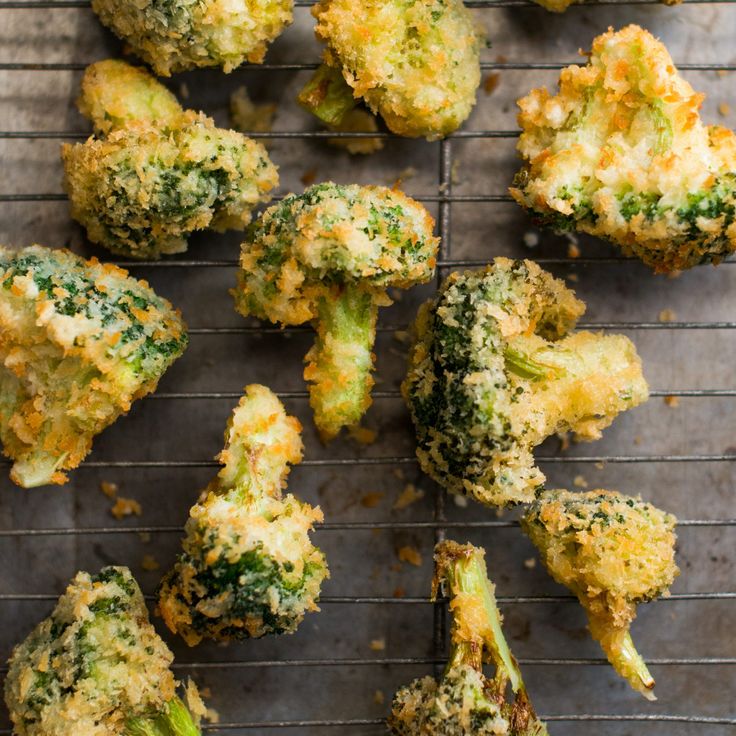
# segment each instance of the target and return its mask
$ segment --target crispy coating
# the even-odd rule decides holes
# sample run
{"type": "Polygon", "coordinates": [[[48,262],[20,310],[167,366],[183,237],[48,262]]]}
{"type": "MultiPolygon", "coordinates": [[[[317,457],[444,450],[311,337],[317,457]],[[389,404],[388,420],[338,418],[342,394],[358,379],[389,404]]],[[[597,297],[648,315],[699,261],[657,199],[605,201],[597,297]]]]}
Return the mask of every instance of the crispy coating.
{"type": "Polygon", "coordinates": [[[102,23],[108,27],[161,76],[169,76],[173,73],[203,67],[220,67],[228,73],[245,62],[262,63],[268,45],[292,22],[293,0],[171,0],[167,2],[156,0],[144,0],[134,3],[127,0],[93,0],[92,7],[102,23]]]}
{"type": "Polygon", "coordinates": [[[585,307],[564,284],[532,262],[498,258],[484,270],[453,273],[441,287],[437,297],[421,307],[415,327],[415,341],[410,352],[408,374],[401,388],[417,430],[417,456],[424,471],[451,492],[466,494],[487,505],[503,505],[531,501],[546,478],[535,465],[531,450],[549,435],[570,430],[583,440],[596,440],[617,414],[646,400],[648,393],[634,345],[625,336],[571,332],[585,307]]]}
{"type": "Polygon", "coordinates": [[[191,647],[205,638],[220,640],[255,638],[270,634],[293,633],[307,612],[316,611],[321,585],[329,575],[324,555],[308,538],[314,524],[322,521],[323,513],[290,495],[281,495],[291,463],[299,463],[302,457],[301,427],[295,418],[287,416],[278,398],[265,386],[251,385],[232,415],[225,434],[225,447],[218,458],[224,466],[207,490],[206,499],[192,507],[181,554],[172,570],[163,578],[159,591],[159,610],[170,630],[179,633],[191,647]]]}
{"type": "Polygon", "coordinates": [[[202,113],[183,110],[169,92],[145,71],[112,59],[90,65],[83,80],[80,110],[91,119],[98,136],[78,144],[67,144],[62,147],[66,189],[71,199],[72,216],[86,228],[89,239],[120,255],[136,258],[154,258],[186,250],[188,236],[194,231],[209,228],[219,231],[242,228],[250,221],[252,208],[270,199],[270,192],[278,183],[278,175],[263,146],[238,132],[215,127],[214,122],[202,113]]]}
{"type": "Polygon", "coordinates": [[[609,31],[595,39],[589,62],[585,67],[571,66],[561,72],[559,93],[553,96],[544,88],[536,89],[519,101],[522,134],[517,147],[525,163],[510,194],[539,221],[559,231],[580,231],[602,237],[620,246],[625,254],[636,256],[659,272],[679,270],[707,262],[717,262],[736,249],[736,136],[724,127],[703,125],[698,114],[703,98],[679,75],[665,46],[638,26],[631,25],[618,32],[609,31]]]}
{"type": "Polygon", "coordinates": [[[434,222],[425,208],[399,191],[386,188],[324,183],[309,188],[301,195],[290,195],[266,212],[250,227],[241,254],[237,288],[233,292],[238,310],[245,316],[253,316],[287,325],[297,325],[312,320],[317,332],[317,341],[306,357],[305,379],[310,383],[310,395],[316,423],[325,439],[335,436],[342,427],[356,424],[369,406],[372,383],[373,348],[378,307],[392,303],[385,292],[388,287],[407,288],[432,278],[439,240],[432,234],[434,222]]]}
{"type": "Polygon", "coordinates": [[[5,454],[14,461],[10,478],[23,488],[67,481],[64,471],[77,467],[91,448],[93,437],[129,410],[134,400],[154,391],[161,376],[182,353],[188,342],[185,324],[169,302],[157,296],[146,282],[134,279],[118,267],[84,259],[69,252],[35,245],[15,252],[0,246],[0,434],[5,454]]]}
{"type": "Polygon", "coordinates": [[[636,497],[629,497],[614,491],[596,490],[578,494],[562,490],[545,491],[528,509],[522,520],[522,527],[538,549],[543,562],[554,579],[569,588],[579,599],[589,617],[591,634],[598,640],[615,669],[638,690],[650,698],[654,683],[645,668],[638,669],[639,662],[628,632],[636,613],[636,604],[665,595],[679,572],[675,562],[675,517],[636,497]],[[623,656],[630,646],[634,655],[623,656]]]}
{"type": "Polygon", "coordinates": [[[538,719],[530,702],[517,664],[506,642],[501,625],[502,619],[495,598],[495,585],[488,579],[483,550],[469,544],[463,545],[448,540],[435,547],[435,577],[433,583],[433,600],[440,589],[449,596],[452,621],[450,658],[440,682],[430,677],[421,678],[398,690],[394,698],[388,724],[390,732],[396,736],[487,736],[503,734],[507,736],[547,736],[547,730],[543,722],[538,719]],[[486,677],[483,672],[483,662],[493,662],[495,669],[494,677],[486,677]],[[514,700],[507,700],[508,685],[514,700]]]}
{"type": "Polygon", "coordinates": [[[13,652],[5,685],[5,698],[17,736],[108,736],[114,734],[130,734],[131,719],[145,719],[167,710],[175,695],[176,683],[170,668],[174,657],[151,625],[141,591],[128,569],[123,567],[105,567],[97,576],[79,571],[59,600],[52,614],[37,626],[13,652]]]}
{"type": "Polygon", "coordinates": [[[480,82],[479,56],[482,38],[471,14],[460,0],[364,0],[359,3],[348,0],[320,0],[312,11],[317,20],[316,35],[327,44],[324,56],[326,65],[340,70],[354,97],[364,100],[374,113],[381,115],[390,129],[399,135],[435,139],[445,136],[457,129],[468,117],[475,103],[475,95],[480,82]]]}

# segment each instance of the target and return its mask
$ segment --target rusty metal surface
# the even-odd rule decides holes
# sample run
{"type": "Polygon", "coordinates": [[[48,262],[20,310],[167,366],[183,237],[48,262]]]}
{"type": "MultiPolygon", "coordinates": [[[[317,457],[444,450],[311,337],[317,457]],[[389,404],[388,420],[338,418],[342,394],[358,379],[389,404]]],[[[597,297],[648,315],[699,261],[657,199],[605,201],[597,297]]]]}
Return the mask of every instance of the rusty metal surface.
{"type": "MultiPolygon", "coordinates": [[[[233,733],[379,735],[395,687],[431,670],[438,651],[428,594],[432,547],[443,513],[451,523],[447,536],[484,545],[502,604],[512,650],[522,660],[529,691],[540,713],[570,717],[652,715],[736,720],[736,525],[692,524],[679,528],[679,577],[671,599],[641,606],[632,633],[658,681],[658,703],[646,703],[615,676],[586,632],[583,612],[538,566],[525,565],[535,552],[511,521],[479,506],[437,505],[437,491],[412,462],[412,433],[396,388],[403,377],[406,346],[392,330],[406,325],[432,286],[410,291],[381,315],[376,398],[365,423],[379,432],[375,444],[361,447],[344,438],[324,448],[312,428],[300,366],[311,339],[309,331],[259,334],[234,312],[227,290],[232,286],[240,236],[206,233],[193,237],[185,261],[219,261],[221,265],[135,266],[131,269],[179,306],[193,331],[190,349],[162,380],[158,397],[144,400],[96,440],[94,452],[66,487],[21,491],[0,472],[0,655],[3,659],[50,607],[75,571],[112,563],[129,565],[147,593],[153,592],[161,572],[142,569],[145,554],[167,567],[176,553],[188,508],[213,473],[212,467],[188,467],[217,454],[226,418],[244,384],[261,381],[286,394],[285,405],[304,422],[308,460],[358,459],[352,466],[305,464],[292,472],[290,490],[324,509],[328,526],[315,534],[329,558],[333,578],[325,585],[322,613],[308,617],[295,636],[191,649],[162,631],[177,655],[178,675],[193,675],[233,733]],[[144,514],[116,522],[99,487],[102,480],[119,484],[121,495],[140,501],[144,514]],[[404,511],[391,510],[397,495],[409,481],[425,492],[424,499],[404,511]],[[421,551],[420,567],[398,562],[396,550],[407,543],[421,551]],[[52,528],[62,532],[50,535],[10,535],[8,531],[52,528]],[[353,722],[331,727],[300,722],[353,722]],[[372,640],[384,640],[385,650],[371,649],[372,640]],[[144,461],[163,461],[160,467],[141,467],[144,461]],[[142,535],[140,527],[165,527],[142,535]],[[394,459],[369,465],[368,458],[394,459]]],[[[568,279],[588,306],[588,323],[615,323],[637,343],[654,396],[647,404],[620,417],[599,442],[561,451],[557,441],[538,449],[551,487],[581,483],[641,494],[685,520],[725,521],[736,517],[734,479],[736,384],[734,380],[736,264],[695,269],[675,279],[658,277],[599,242],[581,239],[582,259],[569,259],[567,241],[542,232],[536,249],[526,248],[522,236],[532,229],[525,213],[508,201],[461,201],[469,195],[503,195],[517,166],[513,138],[457,138],[443,144],[391,139],[374,157],[353,158],[319,140],[274,137],[270,155],[281,168],[281,192],[303,189],[302,177],[388,185],[404,174],[407,193],[425,198],[446,232],[444,259],[481,261],[500,255],[548,259],[550,270],[568,279]],[[688,390],[674,409],[662,397],[688,390]],[[673,310],[675,322],[659,323],[661,310],[673,310]]],[[[623,5],[576,7],[557,17],[535,7],[488,7],[477,11],[493,43],[483,62],[503,65],[495,92],[483,93],[465,131],[515,131],[515,99],[536,85],[555,85],[557,71],[522,68],[531,63],[571,61],[605,28],[637,21],[664,40],[678,64],[736,65],[736,4],[687,4],[678,7],[623,5]]],[[[0,138],[0,241],[17,247],[36,242],[91,254],[62,197],[9,202],[6,195],[61,194],[59,139],[0,138]]],[[[119,53],[119,46],[86,7],[6,9],[0,6],[0,63],[85,63],[119,53]]],[[[0,131],[88,131],[74,106],[80,71],[0,70],[0,131]]],[[[170,86],[226,125],[228,95],[244,83],[257,101],[279,103],[274,131],[310,131],[316,128],[293,101],[307,71],[246,68],[227,76],[209,71],[176,76],[170,86]]],[[[551,734],[669,735],[734,733],[734,725],[655,720],[570,721],[550,722],[551,734]]],[[[694,87],[709,94],[702,111],[707,121],[736,126],[736,115],[722,105],[734,102],[736,72],[684,71],[694,87]]],[[[295,23],[270,50],[268,64],[298,64],[318,61],[308,8],[298,7],[295,23]]]]}

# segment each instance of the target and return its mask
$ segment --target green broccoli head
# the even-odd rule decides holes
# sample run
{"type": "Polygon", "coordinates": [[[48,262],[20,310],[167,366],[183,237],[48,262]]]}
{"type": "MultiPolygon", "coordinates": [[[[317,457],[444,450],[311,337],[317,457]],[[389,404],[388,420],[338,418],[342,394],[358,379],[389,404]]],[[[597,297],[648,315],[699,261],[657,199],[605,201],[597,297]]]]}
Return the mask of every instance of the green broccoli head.
{"type": "Polygon", "coordinates": [[[299,95],[300,103],[329,125],[339,125],[345,115],[362,99],[396,134],[433,140],[453,133],[466,119],[472,110],[480,80],[480,50],[483,38],[471,14],[460,0],[387,0],[356,3],[351,0],[320,0],[312,10],[317,20],[316,33],[318,38],[326,43],[325,61],[299,95]]]}
{"type": "Polygon", "coordinates": [[[578,597],[588,615],[591,634],[599,642],[615,670],[648,699],[653,699],[654,681],[631,639],[629,628],[636,614],[636,605],[666,594],[679,571],[675,563],[675,517],[636,497],[630,497],[613,491],[595,490],[584,493],[573,493],[563,490],[544,491],[530,506],[522,519],[522,528],[538,549],[545,566],[556,581],[566,586],[578,597]]]}
{"type": "Polygon", "coordinates": [[[441,287],[438,296],[420,309],[406,378],[401,388],[414,422],[418,441],[417,455],[424,471],[451,492],[467,494],[484,504],[501,505],[531,501],[546,478],[534,463],[532,450],[548,436],[570,430],[583,440],[597,439],[618,413],[646,400],[648,392],[634,345],[625,336],[570,332],[585,307],[564,284],[532,262],[498,258],[486,269],[452,274],[441,287]]]}
{"type": "Polygon", "coordinates": [[[79,257],[65,250],[53,250],[36,245],[15,252],[0,246],[0,434],[5,454],[15,462],[10,477],[23,487],[66,482],[64,471],[77,467],[91,448],[93,437],[129,410],[134,400],[154,391],[161,376],[186,348],[188,340],[185,326],[178,312],[165,300],[156,295],[146,282],[133,279],[123,269],[79,257]]]}
{"type": "Polygon", "coordinates": [[[128,44],[132,51],[153,67],[155,73],[165,77],[177,72],[206,67],[220,67],[228,73],[245,62],[258,63],[263,61],[268,44],[275,40],[292,21],[293,0],[245,0],[236,4],[223,0],[153,0],[131,3],[120,0],[93,0],[92,7],[102,23],[128,44]]]}
{"type": "Polygon", "coordinates": [[[494,585],[488,579],[483,551],[469,544],[461,545],[451,541],[445,541],[436,546],[434,596],[440,587],[450,598],[450,608],[453,617],[450,659],[439,683],[430,677],[421,678],[402,688],[395,695],[388,723],[390,732],[397,736],[479,736],[498,734],[513,736],[547,736],[546,726],[536,716],[529,700],[519,668],[507,645],[501,626],[502,619],[497,607],[494,585]],[[483,675],[483,663],[492,661],[496,669],[493,679],[483,675]],[[514,700],[507,702],[507,689],[510,685],[514,700]]]}
{"type": "Polygon", "coordinates": [[[176,694],[176,682],[170,668],[173,655],[151,625],[141,591],[128,569],[123,567],[105,567],[96,576],[81,572],[76,575],[50,616],[36,627],[22,644],[13,650],[5,683],[5,697],[16,735],[21,736],[67,736],[71,733],[93,736],[200,736],[197,721],[176,694]]]}
{"type": "Polygon", "coordinates": [[[310,396],[317,426],[325,439],[335,436],[342,427],[356,424],[370,404],[375,333],[378,307],[392,303],[386,292],[388,287],[407,288],[432,278],[439,240],[433,236],[433,220],[424,207],[400,192],[383,187],[346,186],[326,182],[309,188],[301,195],[291,195],[269,209],[249,228],[247,241],[243,244],[235,300],[240,313],[294,326],[311,320],[317,332],[317,341],[306,357],[305,377],[310,383],[310,396]]]}
{"type": "Polygon", "coordinates": [[[153,258],[186,250],[189,234],[209,227],[219,231],[243,228],[250,220],[252,209],[270,198],[269,192],[278,184],[278,175],[263,146],[235,131],[216,128],[213,121],[202,114],[183,110],[171,94],[148,73],[119,61],[109,60],[90,65],[83,80],[80,110],[92,120],[98,136],[79,144],[65,144],[62,149],[66,186],[71,202],[72,216],[86,228],[89,239],[118,254],[134,258],[153,258]]]}
{"type": "Polygon", "coordinates": [[[546,88],[536,89],[519,101],[521,134],[518,149],[525,163],[510,194],[539,221],[559,231],[581,231],[610,240],[658,271],[673,271],[708,262],[717,262],[736,249],[736,135],[720,126],[705,126],[698,115],[703,98],[679,75],[665,46],[638,26],[631,25],[617,32],[610,30],[595,39],[588,65],[567,67],[561,73],[559,94],[551,95],[546,88]]]}
{"type": "Polygon", "coordinates": [[[159,591],[159,609],[169,629],[180,634],[191,647],[203,639],[231,640],[294,632],[307,611],[316,611],[321,585],[328,573],[325,557],[311,542],[308,535],[315,523],[322,521],[322,511],[281,492],[291,463],[298,463],[303,455],[299,422],[287,415],[277,397],[267,387],[251,385],[230,419],[225,436],[226,445],[219,457],[224,466],[207,490],[207,497],[191,509],[182,552],[172,570],[163,578],[159,591]]]}

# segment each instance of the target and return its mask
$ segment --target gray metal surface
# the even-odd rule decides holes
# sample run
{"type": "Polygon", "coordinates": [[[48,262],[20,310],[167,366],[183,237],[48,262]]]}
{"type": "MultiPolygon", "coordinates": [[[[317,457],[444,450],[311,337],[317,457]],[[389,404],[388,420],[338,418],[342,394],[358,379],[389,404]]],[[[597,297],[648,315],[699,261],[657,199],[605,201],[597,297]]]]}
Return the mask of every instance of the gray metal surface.
{"type": "MultiPolygon", "coordinates": [[[[533,251],[522,244],[531,223],[504,195],[515,169],[515,99],[536,85],[554,85],[559,67],[610,25],[638,22],[662,38],[695,87],[709,94],[702,111],[707,121],[736,126],[736,115],[721,105],[734,102],[736,73],[715,70],[736,68],[736,4],[691,2],[672,8],[646,3],[588,5],[557,16],[515,0],[474,3],[494,45],[483,55],[487,72],[501,75],[492,95],[480,92],[477,108],[462,133],[443,143],[388,139],[383,153],[356,159],[302,133],[317,129],[292,101],[307,72],[298,67],[318,60],[307,3],[299,3],[294,24],[272,48],[266,68],[179,75],[171,85],[224,124],[229,93],[245,83],[256,100],[280,103],[274,129],[269,151],[281,168],[282,192],[302,189],[301,177],[390,184],[412,166],[403,188],[428,203],[444,236],[443,269],[500,255],[537,258],[570,282],[588,305],[586,323],[611,327],[632,336],[643,358],[654,398],[618,419],[599,442],[561,450],[557,441],[539,449],[550,486],[573,487],[574,480],[642,495],[678,515],[680,576],[670,599],[642,606],[632,631],[657,680],[658,703],[647,703],[615,676],[586,632],[582,610],[540,567],[523,564],[535,555],[509,513],[500,517],[474,504],[461,509],[423,477],[413,461],[412,434],[397,389],[403,375],[406,345],[395,337],[433,287],[415,289],[381,314],[376,399],[365,423],[379,432],[375,444],[363,447],[344,439],[323,448],[313,430],[301,376],[301,360],[312,339],[308,330],[263,330],[235,315],[227,289],[233,285],[239,235],[198,234],[182,258],[131,268],[181,308],[192,330],[191,348],[163,379],[158,395],[143,401],[96,440],[94,452],[66,487],[21,491],[0,472],[0,658],[45,614],[75,571],[112,563],[129,565],[147,593],[152,593],[162,571],[143,570],[143,555],[151,555],[165,568],[173,561],[188,508],[211,475],[226,419],[244,384],[263,381],[284,395],[286,406],[304,422],[308,460],[291,474],[290,490],[323,507],[328,523],[315,534],[329,558],[333,577],[325,587],[322,613],[308,617],[296,636],[190,649],[162,631],[176,653],[179,676],[193,675],[223,719],[222,733],[379,735],[395,687],[431,670],[444,650],[442,612],[427,602],[433,542],[441,534],[484,545],[503,606],[507,632],[538,710],[549,717],[551,734],[671,735],[733,733],[736,722],[736,525],[734,519],[736,263],[697,269],[673,279],[655,275],[601,243],[581,240],[582,258],[569,259],[566,242],[543,232],[533,251]],[[121,495],[139,500],[144,514],[117,522],[109,513],[110,501],[98,490],[102,481],[118,483],[121,495]],[[409,481],[425,492],[424,498],[404,511],[391,510],[397,495],[409,481]],[[419,568],[398,561],[397,548],[414,545],[423,559],[419,568]],[[663,396],[680,394],[678,407],[667,406],[663,396]],[[658,321],[666,308],[676,313],[672,323],[658,321]]],[[[70,218],[60,184],[59,139],[83,135],[89,130],[73,105],[83,64],[118,53],[119,45],[103,30],[83,0],[4,1],[0,2],[0,241],[18,246],[36,242],[93,253],[70,218]]]]}

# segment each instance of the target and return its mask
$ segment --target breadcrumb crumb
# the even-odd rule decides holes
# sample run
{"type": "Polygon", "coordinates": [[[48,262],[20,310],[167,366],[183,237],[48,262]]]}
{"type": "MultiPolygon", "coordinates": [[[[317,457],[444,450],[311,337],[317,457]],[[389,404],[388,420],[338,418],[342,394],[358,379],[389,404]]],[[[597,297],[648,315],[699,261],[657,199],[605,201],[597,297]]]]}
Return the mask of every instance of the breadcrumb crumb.
{"type": "Polygon", "coordinates": [[[397,551],[398,558],[401,562],[405,562],[411,565],[418,567],[422,565],[422,558],[420,553],[414,546],[408,545],[400,547],[397,551]]]}
{"type": "Polygon", "coordinates": [[[380,504],[386,493],[380,492],[369,492],[362,496],[360,500],[361,505],[366,508],[374,508],[380,504]]]}
{"type": "Polygon", "coordinates": [[[523,236],[523,242],[524,246],[531,249],[536,248],[539,244],[540,239],[539,234],[533,231],[526,231],[523,236]]]}
{"type": "Polygon", "coordinates": [[[350,438],[362,445],[371,445],[377,440],[378,434],[376,430],[360,426],[355,426],[348,429],[350,438]]]}
{"type": "Polygon", "coordinates": [[[572,259],[576,259],[580,257],[581,253],[580,249],[577,244],[571,242],[568,246],[567,253],[568,257],[572,259]]]}
{"type": "Polygon", "coordinates": [[[455,505],[460,508],[467,508],[468,504],[468,499],[466,496],[454,495],[453,500],[455,505]]]}
{"type": "Polygon", "coordinates": [[[573,481],[574,485],[579,488],[587,488],[588,484],[587,480],[581,475],[576,475],[573,481]]]}
{"type": "Polygon", "coordinates": [[[670,395],[664,397],[664,402],[668,407],[675,408],[679,407],[679,397],[670,395]]]}
{"type": "Polygon", "coordinates": [[[492,72],[486,76],[483,83],[483,87],[485,94],[489,96],[496,90],[499,85],[500,81],[500,74],[496,72],[492,72]]]}
{"type": "Polygon", "coordinates": [[[392,507],[393,510],[402,510],[408,507],[417,501],[423,498],[425,494],[423,490],[419,489],[412,483],[407,483],[397,497],[392,507]]]}
{"type": "Polygon", "coordinates": [[[665,323],[674,322],[677,318],[676,312],[669,308],[667,308],[660,311],[658,318],[661,323],[665,323]]]}
{"type": "Polygon", "coordinates": [[[385,638],[380,638],[371,640],[370,645],[370,649],[374,651],[385,651],[386,646],[385,638]]]}
{"type": "Polygon", "coordinates": [[[718,107],[718,111],[720,115],[724,116],[724,117],[729,115],[731,110],[730,111],[730,106],[728,103],[722,102],[718,107]]]}
{"type": "Polygon", "coordinates": [[[111,499],[117,498],[116,497],[119,489],[117,484],[112,482],[102,481],[100,484],[100,489],[104,495],[111,499]]]}
{"type": "Polygon", "coordinates": [[[306,187],[310,186],[316,182],[317,176],[317,169],[312,168],[304,172],[304,173],[300,178],[300,182],[306,187]]]}
{"type": "Polygon", "coordinates": [[[142,507],[140,503],[134,499],[122,497],[118,497],[115,503],[110,510],[111,514],[118,520],[131,515],[142,516],[142,507]]]}
{"type": "Polygon", "coordinates": [[[142,568],[147,571],[154,571],[160,569],[160,563],[151,555],[147,554],[143,556],[141,564],[142,568]]]}
{"type": "Polygon", "coordinates": [[[536,558],[532,557],[524,560],[524,567],[529,570],[534,569],[536,566],[537,562],[536,558]]]}
{"type": "Polygon", "coordinates": [[[385,695],[383,691],[379,689],[374,692],[373,700],[376,705],[383,705],[385,701],[385,695]]]}

